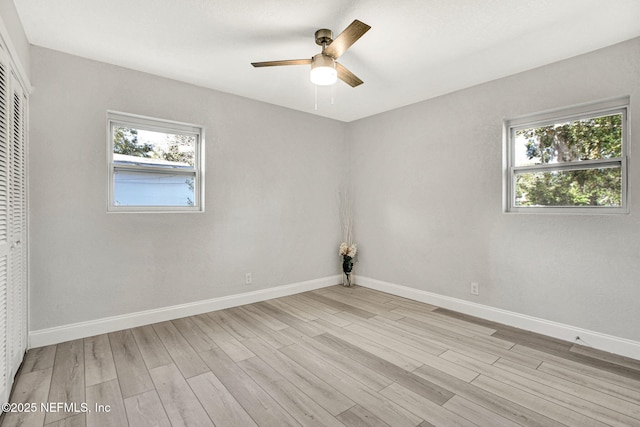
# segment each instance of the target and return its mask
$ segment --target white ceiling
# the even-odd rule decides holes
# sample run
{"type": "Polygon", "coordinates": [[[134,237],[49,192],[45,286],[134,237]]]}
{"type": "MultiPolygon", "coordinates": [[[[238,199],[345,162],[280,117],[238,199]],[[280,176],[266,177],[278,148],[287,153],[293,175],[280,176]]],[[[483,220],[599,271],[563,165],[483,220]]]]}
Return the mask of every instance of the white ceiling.
{"type": "Polygon", "coordinates": [[[640,0],[230,0],[14,0],[30,43],[65,52],[347,122],[509,75],[640,36],[640,0]],[[354,89],[339,81],[333,88],[319,87],[316,111],[313,85],[308,80],[309,66],[253,68],[249,62],[307,58],[321,51],[314,41],[314,31],[327,27],[337,36],[355,18],[373,27],[340,58],[340,62],[365,82],[354,89]]]}

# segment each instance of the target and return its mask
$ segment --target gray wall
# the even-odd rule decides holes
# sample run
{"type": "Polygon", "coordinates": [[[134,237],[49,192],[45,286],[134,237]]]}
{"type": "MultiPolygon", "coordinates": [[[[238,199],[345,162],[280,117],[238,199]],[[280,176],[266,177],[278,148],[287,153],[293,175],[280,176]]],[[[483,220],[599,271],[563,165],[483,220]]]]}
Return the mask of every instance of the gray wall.
{"type": "MultiPolygon", "coordinates": [[[[637,97],[640,93],[640,38],[612,47],[352,123],[345,124],[32,46],[31,73],[35,91],[31,97],[30,183],[31,219],[31,331],[329,276],[338,273],[336,249],[340,239],[336,195],[347,176],[354,196],[359,262],[355,270],[358,275],[639,341],[640,261],[639,170],[632,157],[629,170],[631,215],[543,215],[505,214],[502,210],[502,123],[505,118],[622,95],[631,96],[630,128],[640,130],[637,97]],[[207,149],[206,212],[202,214],[106,214],[106,108],[205,125],[207,149]],[[480,296],[469,295],[469,282],[480,282],[480,296]],[[242,283],[246,272],[253,271],[254,285],[246,288],[242,283]]],[[[640,148],[636,135],[630,141],[631,156],[640,148]]]]}
{"type": "Polygon", "coordinates": [[[631,156],[639,151],[640,38],[605,49],[365,119],[350,123],[347,136],[351,149],[350,179],[356,196],[355,213],[360,256],[357,273],[367,277],[634,340],[640,341],[640,216],[640,168],[635,158],[631,157],[629,172],[630,215],[558,215],[506,214],[502,212],[503,150],[502,124],[506,118],[623,95],[630,95],[631,156]],[[480,282],[480,296],[472,297],[468,289],[471,281],[480,282]]]}
{"type": "Polygon", "coordinates": [[[31,50],[32,83],[36,89],[31,96],[31,125],[29,166],[31,271],[31,331],[51,327],[246,292],[339,274],[337,252],[341,234],[336,196],[344,178],[345,125],[338,122],[33,46],[31,50]],[[204,125],[206,134],[206,213],[197,214],[107,214],[106,109],[204,125]],[[253,272],[253,285],[244,285],[244,272],[253,272]]]}

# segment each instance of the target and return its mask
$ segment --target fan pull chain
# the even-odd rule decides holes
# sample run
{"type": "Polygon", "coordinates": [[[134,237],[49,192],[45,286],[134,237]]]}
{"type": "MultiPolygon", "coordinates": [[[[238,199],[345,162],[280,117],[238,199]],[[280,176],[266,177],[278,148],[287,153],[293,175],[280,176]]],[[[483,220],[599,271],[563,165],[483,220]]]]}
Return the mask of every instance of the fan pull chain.
{"type": "Polygon", "coordinates": [[[316,112],[318,109],[318,90],[317,85],[314,84],[315,100],[315,105],[314,103],[315,109],[316,112]]]}

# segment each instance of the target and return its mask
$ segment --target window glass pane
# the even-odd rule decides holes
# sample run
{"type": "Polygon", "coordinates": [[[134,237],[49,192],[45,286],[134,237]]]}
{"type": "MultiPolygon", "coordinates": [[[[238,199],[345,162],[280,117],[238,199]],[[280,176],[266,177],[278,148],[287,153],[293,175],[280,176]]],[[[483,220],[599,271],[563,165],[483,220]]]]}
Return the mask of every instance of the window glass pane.
{"type": "Polygon", "coordinates": [[[610,168],[598,168],[581,170],[526,172],[516,174],[516,194],[515,207],[532,206],[545,206],[562,207],[591,206],[616,207],[622,206],[622,172],[620,166],[610,168]]]}
{"type": "Polygon", "coordinates": [[[202,169],[204,166],[202,157],[204,140],[204,128],[198,125],[153,118],[112,111],[107,111],[109,155],[108,200],[107,210],[111,212],[198,212],[204,211],[203,198],[204,185],[202,169]]]}
{"type": "Polygon", "coordinates": [[[159,165],[169,168],[194,168],[196,144],[196,136],[190,135],[168,133],[138,129],[121,126],[113,126],[113,142],[114,162],[140,163],[140,158],[149,159],[143,163],[155,166],[159,165]]]}
{"type": "Polygon", "coordinates": [[[514,153],[515,166],[525,166],[539,164],[546,164],[574,162],[622,157],[622,113],[557,123],[544,126],[515,130],[514,153]]]}
{"type": "Polygon", "coordinates": [[[194,175],[185,174],[154,172],[146,172],[115,169],[114,174],[114,206],[194,206],[195,194],[194,175]]]}

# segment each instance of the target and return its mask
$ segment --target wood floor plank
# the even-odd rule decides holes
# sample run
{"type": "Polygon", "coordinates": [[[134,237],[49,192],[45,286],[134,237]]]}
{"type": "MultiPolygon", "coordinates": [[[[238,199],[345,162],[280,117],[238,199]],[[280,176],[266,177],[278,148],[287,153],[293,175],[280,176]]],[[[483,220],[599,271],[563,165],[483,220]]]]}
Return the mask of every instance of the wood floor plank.
{"type": "Polygon", "coordinates": [[[421,311],[402,308],[397,308],[392,311],[405,317],[413,319],[439,328],[454,333],[454,334],[469,337],[473,337],[479,334],[483,334],[489,336],[496,332],[494,329],[475,327],[477,328],[471,329],[468,327],[469,323],[467,322],[463,325],[452,322],[444,316],[439,316],[429,311],[421,311]]]}
{"type": "Polygon", "coordinates": [[[499,360],[494,366],[495,371],[492,377],[503,382],[519,387],[542,398],[551,397],[557,404],[570,408],[580,408],[581,413],[613,426],[627,426],[635,424],[640,425],[640,406],[614,397],[588,387],[580,386],[574,383],[524,367],[508,361],[499,360]]]}
{"type": "Polygon", "coordinates": [[[496,413],[501,416],[524,426],[539,427],[561,427],[566,425],[548,417],[544,414],[540,413],[518,404],[508,399],[479,388],[472,384],[460,380],[431,367],[425,365],[413,372],[418,375],[432,382],[441,386],[446,387],[457,395],[463,397],[468,400],[496,413]]]}
{"type": "Polygon", "coordinates": [[[412,333],[395,321],[387,318],[376,316],[376,317],[362,321],[356,322],[360,325],[387,337],[400,341],[405,344],[414,346],[433,355],[438,355],[442,353],[446,350],[446,347],[437,345],[431,341],[416,334],[412,333]]]}
{"type": "Polygon", "coordinates": [[[124,399],[124,403],[128,420],[130,426],[135,427],[172,427],[156,391],[152,390],[147,392],[124,399]]]}
{"type": "Polygon", "coordinates": [[[567,354],[571,345],[571,343],[525,330],[501,324],[491,321],[441,308],[438,308],[434,311],[440,314],[485,326],[496,330],[496,332],[491,336],[514,344],[519,344],[547,352],[553,354],[567,354]]]}
{"type": "MultiPolygon", "coordinates": [[[[512,339],[517,345],[512,349],[528,355],[531,351],[534,355],[540,352],[549,357],[549,360],[562,359],[569,366],[580,366],[586,368],[593,368],[593,372],[607,372],[636,382],[640,382],[640,371],[597,358],[587,356],[570,351],[572,344],[564,341],[560,342],[563,349],[558,350],[560,340],[524,331],[522,335],[526,337],[533,337],[535,344],[532,344],[527,338],[523,344],[515,338],[512,339]]],[[[504,333],[501,329],[500,333],[504,333]]]]}
{"type": "Polygon", "coordinates": [[[234,361],[238,362],[255,356],[255,354],[249,350],[249,349],[236,339],[233,339],[225,341],[219,343],[219,347],[234,361]]]}
{"type": "Polygon", "coordinates": [[[387,377],[427,399],[440,405],[450,399],[454,394],[442,387],[436,385],[416,376],[410,372],[397,366],[382,358],[368,352],[350,343],[329,335],[322,335],[314,338],[317,340],[354,359],[387,377]]]}
{"type": "Polygon", "coordinates": [[[209,313],[208,312],[208,316],[212,319],[224,329],[235,339],[239,341],[243,341],[243,340],[256,337],[254,333],[232,317],[228,315],[227,310],[218,311],[209,313]]]}
{"type": "Polygon", "coordinates": [[[298,422],[286,411],[232,360],[219,348],[199,354],[213,373],[254,420],[259,422],[261,426],[272,427],[299,426],[298,422]]]}
{"type": "Polygon", "coordinates": [[[639,373],[640,373],[640,361],[623,356],[618,355],[592,348],[585,345],[574,344],[570,346],[569,352],[593,358],[620,366],[626,367],[639,373]]]}
{"type": "Polygon", "coordinates": [[[343,295],[343,298],[348,298],[355,297],[375,304],[386,305],[386,310],[391,310],[393,305],[394,304],[387,304],[393,300],[393,296],[386,293],[375,291],[371,289],[360,286],[345,287],[343,286],[335,286],[327,288],[329,292],[343,295]]]}
{"type": "Polygon", "coordinates": [[[78,414],[52,423],[46,424],[46,427],[86,427],[86,418],[85,414],[78,414]]]}
{"type": "Polygon", "coordinates": [[[125,398],[148,391],[153,390],[154,386],[140,351],[137,345],[131,330],[125,330],[108,334],[111,345],[115,366],[123,397],[125,398]]]}
{"type": "Polygon", "coordinates": [[[86,402],[88,406],[89,410],[86,414],[87,425],[99,427],[117,427],[126,426],[128,423],[119,385],[117,378],[109,381],[103,382],[87,387],[86,392],[87,397],[86,402]]]}
{"type": "Polygon", "coordinates": [[[566,408],[555,403],[554,401],[541,398],[518,388],[501,382],[484,375],[480,375],[471,383],[484,390],[515,402],[534,411],[544,415],[564,424],[579,426],[585,426],[604,427],[606,424],[584,415],[576,411],[566,408]]]}
{"type": "MultiPolygon", "coordinates": [[[[359,286],[353,287],[353,293],[362,299],[381,304],[385,304],[394,305],[393,302],[399,298],[401,298],[390,294],[372,289],[359,286]]],[[[338,290],[338,287],[331,289],[335,291],[338,290]]],[[[428,305],[424,304],[422,305],[426,307],[428,305]]]]}
{"type": "Polygon", "coordinates": [[[349,398],[306,369],[299,365],[279,351],[270,348],[259,338],[248,340],[244,343],[266,363],[272,368],[279,373],[322,407],[334,416],[343,412],[356,404],[349,398]]]}
{"type": "Polygon", "coordinates": [[[537,370],[546,373],[550,374],[557,378],[561,378],[586,387],[597,390],[625,401],[638,405],[640,404],[640,389],[633,389],[616,384],[615,383],[561,367],[549,362],[543,362],[537,370]]]}
{"type": "Polygon", "coordinates": [[[25,411],[9,412],[5,413],[2,426],[6,427],[23,426],[43,426],[46,413],[40,409],[40,402],[46,402],[48,397],[52,376],[53,367],[44,369],[40,369],[21,374],[18,378],[10,400],[11,403],[18,403],[27,404],[36,403],[36,408],[29,408],[36,410],[25,411]]]}
{"type": "MultiPolygon", "coordinates": [[[[423,363],[436,368],[465,381],[470,381],[478,375],[478,373],[465,367],[452,363],[436,356],[446,351],[446,349],[435,345],[419,336],[409,333],[400,326],[396,325],[396,322],[377,316],[359,324],[371,330],[374,330],[381,334],[380,340],[387,345],[395,340],[399,340],[405,345],[410,345],[424,351],[417,353],[403,353],[423,363]]],[[[401,351],[402,347],[395,347],[401,351]]]]}
{"type": "Polygon", "coordinates": [[[363,310],[347,303],[339,301],[317,293],[313,292],[309,292],[305,295],[310,298],[316,301],[335,308],[338,310],[350,313],[359,317],[366,318],[374,317],[375,313],[363,310]]]}
{"type": "Polygon", "coordinates": [[[410,372],[423,364],[416,360],[398,353],[374,341],[372,341],[353,333],[341,333],[341,331],[333,330],[324,334],[314,337],[315,340],[339,353],[344,355],[376,371],[389,378],[394,380],[406,372],[410,372]]]}
{"type": "Polygon", "coordinates": [[[321,427],[330,426],[341,427],[342,425],[336,418],[309,397],[303,393],[283,376],[264,362],[259,357],[254,357],[238,363],[240,367],[290,414],[302,425],[307,426],[316,426],[321,427]]]}
{"type": "Polygon", "coordinates": [[[336,368],[314,352],[309,352],[296,344],[279,350],[310,371],[318,373],[329,385],[342,392],[359,405],[389,425],[396,427],[413,427],[422,422],[420,418],[393,402],[384,398],[377,392],[358,381],[354,381],[353,378],[336,368]]]}
{"type": "Polygon", "coordinates": [[[371,328],[355,323],[345,327],[345,329],[357,334],[366,339],[378,342],[387,347],[419,362],[427,363],[445,350],[441,348],[435,348],[432,350],[425,346],[419,348],[414,345],[409,344],[410,340],[403,340],[402,337],[394,337],[381,333],[381,329],[377,328],[371,328]]]}
{"type": "Polygon", "coordinates": [[[254,317],[242,307],[238,307],[229,310],[229,315],[249,329],[257,336],[266,341],[270,345],[275,348],[280,348],[291,344],[294,342],[284,335],[262,323],[262,321],[254,317]]]}
{"type": "Polygon", "coordinates": [[[453,349],[459,352],[489,364],[494,362],[498,359],[497,355],[482,350],[461,341],[461,337],[441,329],[436,326],[410,318],[404,318],[397,321],[412,333],[427,339],[436,345],[446,348],[453,349]]]}
{"type": "MultiPolygon", "coordinates": [[[[470,337],[462,336],[453,338],[455,343],[461,344],[460,349],[467,354],[471,355],[470,351],[475,351],[474,357],[485,362],[490,362],[491,357],[499,357],[508,359],[527,367],[535,368],[541,364],[541,360],[515,352],[509,351],[513,346],[513,343],[508,342],[484,335],[470,337]]],[[[445,343],[451,343],[451,337],[440,335],[439,339],[443,339],[445,343]]],[[[435,333],[436,338],[433,339],[438,339],[438,333],[435,333]]]]}
{"type": "MultiPolygon", "coordinates": [[[[84,357],[84,348],[83,339],[61,343],[57,345],[56,354],[52,375],[51,384],[48,398],[48,402],[68,402],[79,406],[86,401],[85,396],[84,357]]],[[[75,414],[63,410],[58,412],[47,412],[44,422],[48,423],[65,418],[75,414]]]]}
{"type": "Polygon", "coordinates": [[[343,310],[337,308],[331,305],[326,304],[321,301],[315,300],[317,299],[310,298],[308,293],[299,294],[295,295],[297,299],[311,307],[315,307],[316,309],[329,314],[334,315],[343,311],[343,310]]]}
{"type": "Polygon", "coordinates": [[[484,348],[497,348],[506,350],[510,350],[516,343],[499,338],[494,335],[475,335],[474,337],[466,339],[465,342],[471,341],[480,345],[484,345],[484,348]]]}
{"type": "Polygon", "coordinates": [[[337,347],[343,343],[351,343],[356,345],[358,349],[363,350],[389,362],[407,371],[411,371],[422,365],[423,363],[413,358],[407,356],[393,349],[387,347],[381,344],[377,341],[365,338],[346,329],[342,328],[337,328],[321,319],[316,322],[327,332],[315,338],[322,337],[321,340],[326,344],[330,342],[329,338],[334,337],[340,341],[333,340],[331,345],[337,347]]]}
{"type": "Polygon", "coordinates": [[[175,364],[170,364],[151,369],[150,374],[160,399],[173,426],[204,426],[213,427],[213,423],[175,364]]]}
{"type": "Polygon", "coordinates": [[[317,304],[315,305],[312,299],[310,304],[307,300],[301,298],[300,294],[288,296],[287,302],[295,306],[309,314],[314,316],[317,318],[322,318],[337,326],[342,327],[352,323],[349,321],[336,316],[329,311],[323,311],[317,304]]]}
{"type": "Polygon", "coordinates": [[[314,325],[313,322],[306,322],[302,321],[288,313],[285,312],[265,301],[255,304],[260,310],[284,323],[308,336],[315,336],[324,333],[322,329],[314,325]]]}
{"type": "Polygon", "coordinates": [[[623,373],[629,373],[627,369],[623,367],[621,371],[614,372],[610,369],[596,367],[578,362],[574,360],[561,357],[531,348],[517,344],[511,351],[520,353],[552,363],[560,367],[607,381],[635,390],[640,390],[640,379],[635,378],[635,375],[627,376],[623,373]]]}
{"type": "Polygon", "coordinates": [[[86,387],[91,386],[99,383],[116,379],[117,375],[110,344],[109,339],[107,334],[103,334],[97,336],[85,338],[84,343],[85,382],[86,387]]]}
{"type": "Polygon", "coordinates": [[[456,395],[444,404],[443,407],[456,414],[459,415],[480,426],[505,427],[519,427],[520,425],[491,411],[460,396],[456,395]]]}
{"type": "Polygon", "coordinates": [[[171,322],[161,322],[153,325],[153,327],[173,360],[185,378],[189,378],[207,372],[209,369],[194,350],[171,322]]]}
{"type": "Polygon", "coordinates": [[[626,426],[640,423],[640,407],[626,402],[620,402],[616,399],[593,390],[586,388],[545,375],[507,360],[500,360],[492,365],[485,365],[471,358],[448,351],[442,357],[457,363],[470,366],[482,374],[500,382],[520,389],[544,399],[550,399],[556,404],[575,411],[609,425],[616,426],[626,426]],[[621,410],[632,416],[622,415],[621,410]],[[610,409],[607,404],[615,409],[610,409]]]}
{"type": "Polygon", "coordinates": [[[458,353],[453,350],[447,350],[446,352],[442,353],[439,357],[443,359],[457,364],[461,366],[465,366],[477,372],[482,374],[489,375],[494,372],[493,363],[499,362],[497,360],[491,364],[489,364],[463,354],[458,353]]]}
{"type": "Polygon", "coordinates": [[[219,345],[221,342],[230,340],[234,338],[223,328],[210,317],[205,314],[199,314],[201,315],[192,316],[192,321],[214,342],[219,345]]]}
{"type": "Polygon", "coordinates": [[[257,425],[244,409],[227,389],[211,371],[191,378],[190,377],[187,381],[209,416],[216,426],[241,427],[249,427],[257,425]]]}
{"type": "MultiPolygon", "coordinates": [[[[571,343],[532,332],[517,328],[501,325],[496,327],[497,331],[493,336],[524,346],[538,349],[551,354],[567,354],[570,348],[571,343]]],[[[456,317],[465,316],[456,313],[456,317]]],[[[453,315],[453,312],[448,312],[447,315],[453,315]]]]}
{"type": "Polygon", "coordinates": [[[412,309],[422,311],[433,311],[439,308],[436,306],[405,298],[393,295],[392,296],[388,303],[409,309],[412,309]]]}
{"type": "Polygon", "coordinates": [[[171,357],[157,335],[152,325],[151,325],[130,329],[138,346],[140,352],[148,369],[152,369],[156,367],[173,363],[171,357]]]}
{"type": "MultiPolygon", "coordinates": [[[[359,382],[373,390],[378,391],[392,383],[393,380],[383,375],[379,372],[364,365],[346,355],[339,352],[332,348],[325,345],[310,337],[303,336],[298,338],[295,345],[279,349],[290,357],[289,352],[293,349],[299,348],[308,355],[314,354],[320,356],[323,362],[330,367],[329,369],[339,373],[340,376],[347,376],[354,380],[359,382]]],[[[284,333],[288,332],[285,329],[284,333]]]]}
{"type": "Polygon", "coordinates": [[[29,349],[22,364],[21,372],[26,374],[38,370],[52,368],[54,364],[56,349],[56,344],[37,348],[29,349]]]}
{"type": "Polygon", "coordinates": [[[332,286],[321,288],[319,288],[313,291],[312,292],[320,294],[331,291],[334,288],[332,287],[341,286],[343,285],[339,285],[337,284],[332,286]]]}
{"type": "Polygon", "coordinates": [[[472,338],[463,338],[459,341],[469,345],[470,348],[474,348],[499,357],[499,358],[509,360],[519,364],[525,367],[536,369],[542,362],[541,360],[525,355],[507,350],[501,347],[493,346],[491,345],[472,338]]]}
{"type": "Polygon", "coordinates": [[[305,322],[312,321],[318,319],[318,316],[312,314],[304,310],[300,309],[296,302],[288,299],[288,297],[282,299],[270,300],[269,303],[282,310],[305,322]]]}
{"type": "Polygon", "coordinates": [[[412,373],[406,373],[396,380],[396,384],[436,404],[441,405],[443,404],[455,395],[455,394],[446,388],[433,383],[423,378],[412,373]]]}
{"type": "Polygon", "coordinates": [[[322,295],[325,297],[330,298],[336,301],[343,302],[353,307],[372,313],[376,315],[380,315],[386,312],[393,310],[395,306],[391,304],[383,304],[367,301],[358,297],[358,293],[353,293],[346,295],[341,292],[337,292],[333,290],[322,295]]]}
{"type": "MultiPolygon", "coordinates": [[[[483,354],[496,356],[508,359],[525,366],[535,368],[541,363],[540,359],[535,358],[518,353],[509,351],[515,345],[511,342],[505,341],[491,336],[481,335],[476,335],[472,337],[451,335],[445,332],[444,334],[434,334],[445,340],[453,338],[457,343],[464,344],[463,348],[467,347],[470,349],[474,349],[483,354]]],[[[420,325],[419,321],[407,321],[414,325],[420,325]]],[[[481,360],[488,362],[483,357],[481,360]]]]}
{"type": "Polygon", "coordinates": [[[389,425],[381,420],[361,406],[357,405],[338,415],[337,417],[345,426],[352,427],[390,427],[389,425]]]}
{"type": "Polygon", "coordinates": [[[171,320],[173,324],[180,333],[192,347],[197,352],[207,351],[218,346],[217,344],[196,325],[191,318],[180,318],[180,319],[171,320]]]}
{"type": "Polygon", "coordinates": [[[477,322],[470,321],[449,316],[446,315],[437,311],[419,311],[439,322],[445,322],[462,328],[470,331],[474,332],[474,336],[478,334],[490,336],[496,333],[497,329],[494,327],[490,327],[476,323],[477,322]]]}
{"type": "Polygon", "coordinates": [[[474,427],[477,425],[470,421],[423,397],[403,387],[396,383],[393,383],[379,393],[386,397],[425,420],[435,425],[441,425],[467,427],[474,427]]]}
{"type": "Polygon", "coordinates": [[[252,317],[262,324],[275,331],[277,331],[288,328],[289,325],[266,313],[259,309],[255,304],[251,304],[240,307],[241,310],[245,312],[248,316],[252,317]]]}
{"type": "MultiPolygon", "coordinates": [[[[505,338],[521,346],[527,347],[580,364],[627,377],[640,382],[640,361],[623,357],[569,342],[508,326],[504,325],[498,325],[498,331],[494,336],[505,338]]],[[[451,312],[451,315],[464,316],[462,315],[451,312]]]]}

